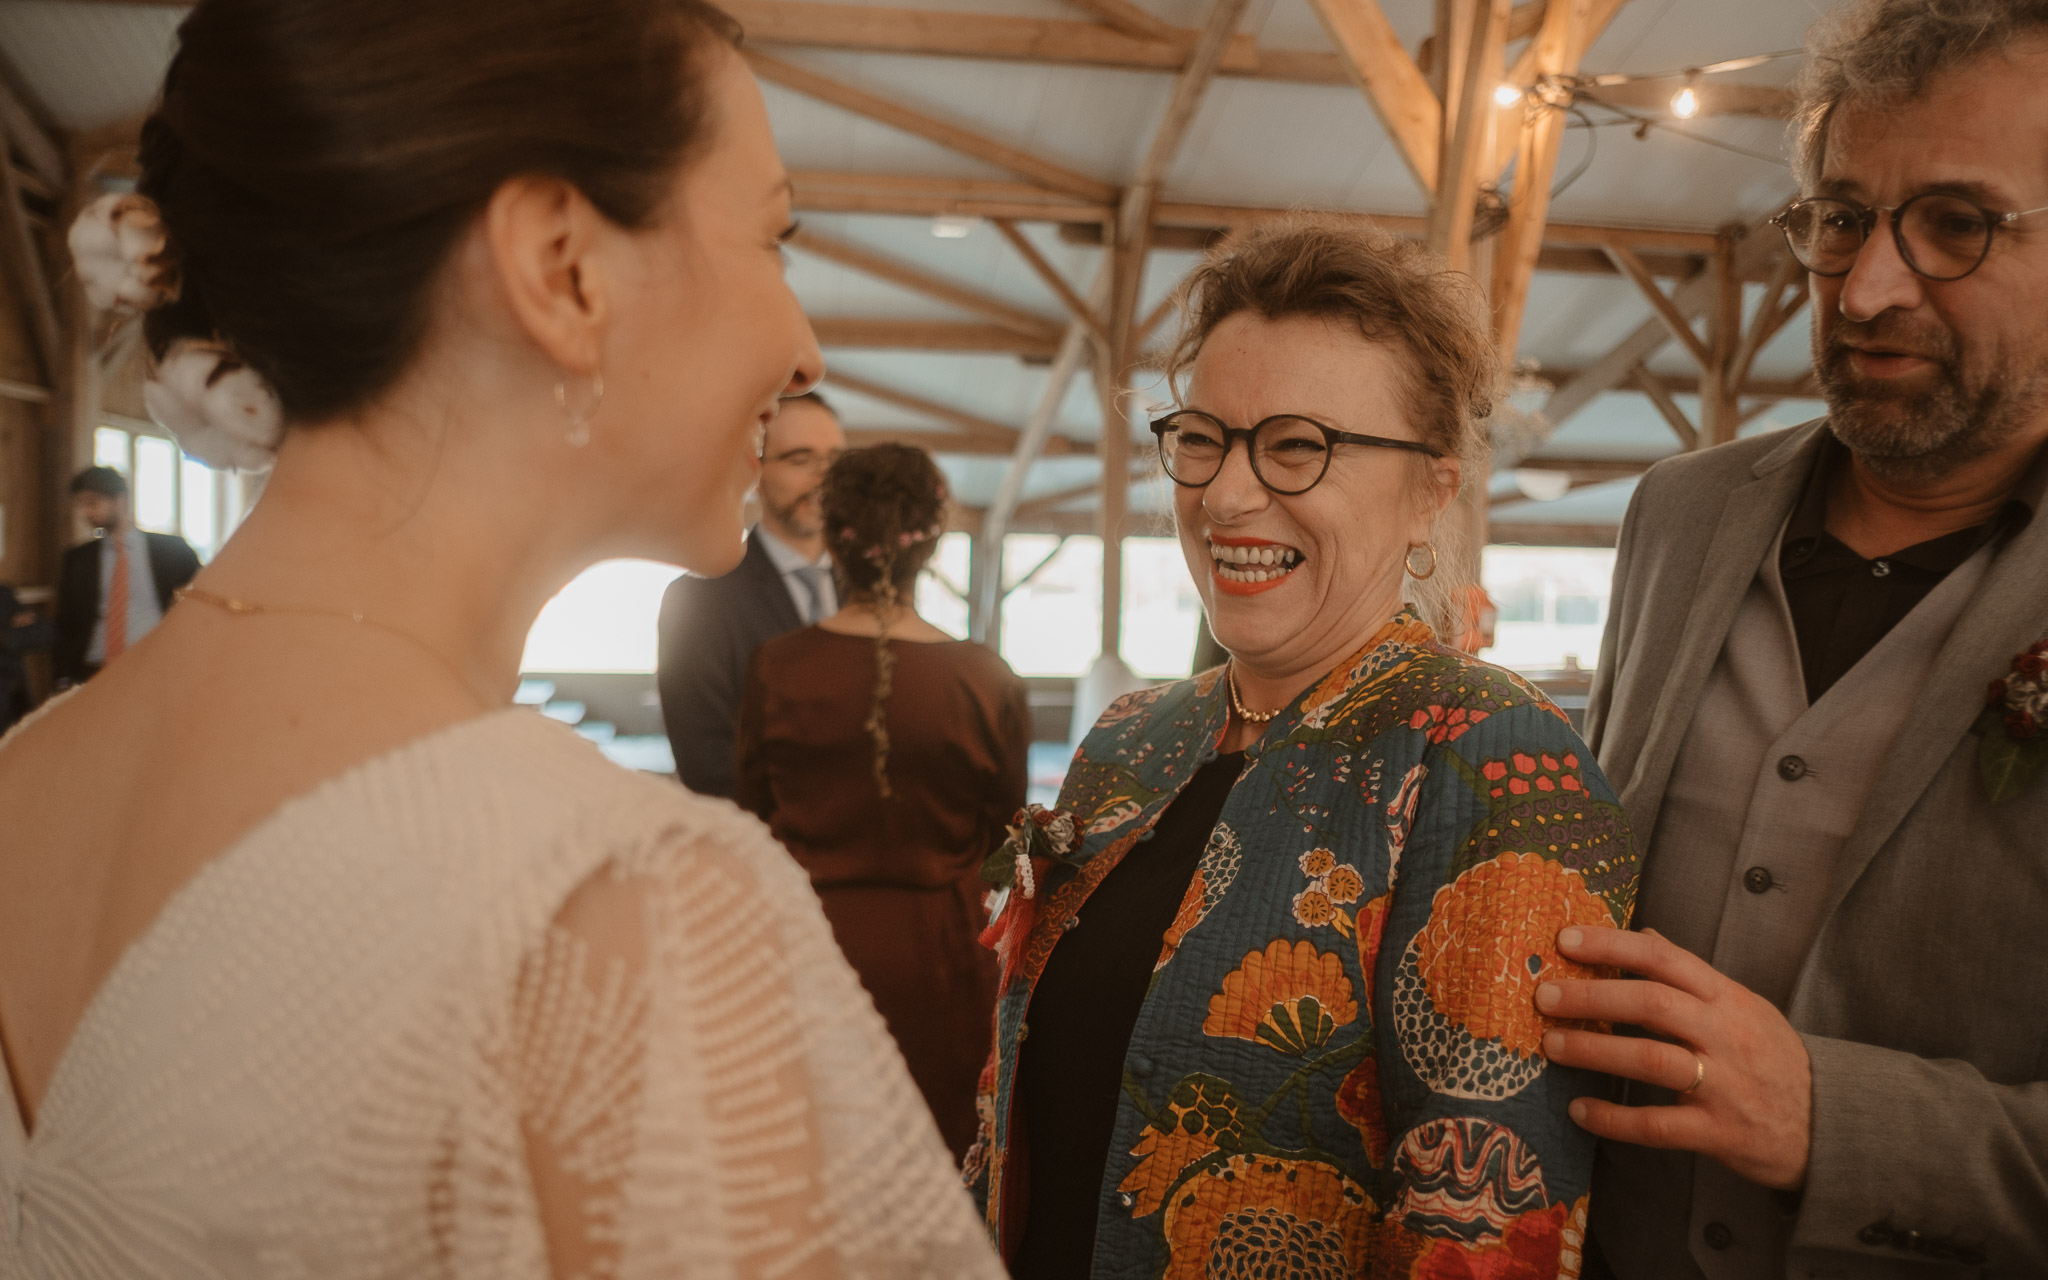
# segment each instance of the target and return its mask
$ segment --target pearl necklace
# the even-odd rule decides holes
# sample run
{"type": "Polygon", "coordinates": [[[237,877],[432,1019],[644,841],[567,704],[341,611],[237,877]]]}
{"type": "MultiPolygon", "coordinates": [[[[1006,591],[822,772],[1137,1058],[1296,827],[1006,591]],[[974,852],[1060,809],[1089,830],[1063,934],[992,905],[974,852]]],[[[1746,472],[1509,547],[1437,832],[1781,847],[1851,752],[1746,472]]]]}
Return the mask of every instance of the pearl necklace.
{"type": "Polygon", "coordinates": [[[1255,713],[1247,709],[1241,701],[1234,678],[1234,663],[1226,665],[1225,676],[1226,686],[1232,708],[1241,719],[1249,723],[1262,724],[1269,722],[1277,716],[1282,708],[1262,713],[1255,713]]]}

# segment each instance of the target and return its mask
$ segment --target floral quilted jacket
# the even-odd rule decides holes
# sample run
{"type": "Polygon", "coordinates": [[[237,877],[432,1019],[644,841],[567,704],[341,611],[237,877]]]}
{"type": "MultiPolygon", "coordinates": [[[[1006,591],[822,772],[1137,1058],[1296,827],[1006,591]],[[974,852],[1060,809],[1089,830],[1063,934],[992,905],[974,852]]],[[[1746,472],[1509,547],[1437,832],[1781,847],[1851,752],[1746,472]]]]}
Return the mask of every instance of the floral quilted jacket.
{"type": "MultiPolygon", "coordinates": [[[[1438,644],[1429,628],[1406,611],[1270,724],[1251,748],[1163,946],[1125,1058],[1124,1089],[1097,1208],[1096,1280],[1256,1276],[1547,1277],[1577,1274],[1594,1143],[1566,1117],[1568,1101],[1595,1088],[1587,1075],[1545,1062],[1533,992],[1543,980],[1586,973],[1554,949],[1562,926],[1626,926],[1636,889],[1636,853],[1613,793],[1563,716],[1520,678],[1438,644]]],[[[1063,930],[1109,871],[1143,840],[1189,778],[1215,755],[1229,717],[1218,671],[1121,699],[1098,721],[1072,764],[1059,804],[1078,821],[1078,847],[1036,884],[1029,925],[1005,959],[994,1050],[981,1085],[982,1132],[965,1171],[999,1244],[1014,1257],[1028,1171],[1012,1150],[1014,1083],[1034,985],[1063,930]]]]}

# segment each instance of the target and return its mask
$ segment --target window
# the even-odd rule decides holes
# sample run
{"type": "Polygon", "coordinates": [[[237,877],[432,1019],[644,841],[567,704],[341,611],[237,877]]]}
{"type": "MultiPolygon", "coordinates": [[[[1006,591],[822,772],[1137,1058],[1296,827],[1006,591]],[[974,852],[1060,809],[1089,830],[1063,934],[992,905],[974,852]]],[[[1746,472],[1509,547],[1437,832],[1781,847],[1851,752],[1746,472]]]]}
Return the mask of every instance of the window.
{"type": "MultiPolygon", "coordinates": [[[[120,471],[131,486],[131,513],[137,526],[149,531],[178,534],[190,542],[202,561],[209,561],[246,513],[247,503],[243,482],[232,473],[218,472],[179,451],[174,441],[150,424],[101,425],[94,432],[94,463],[120,471]]],[[[120,417],[121,424],[135,421],[120,417]]]]}
{"type": "Polygon", "coordinates": [[[1497,546],[1487,548],[1483,564],[1483,583],[1500,610],[1494,646],[1485,652],[1487,659],[1515,669],[1545,671],[1576,665],[1591,668],[1597,661],[1614,562],[1612,549],[1497,546]]]}
{"type": "Polygon", "coordinates": [[[955,532],[942,535],[936,551],[916,584],[915,603],[918,613],[935,627],[958,639],[965,639],[969,633],[970,606],[966,593],[970,572],[971,539],[967,534],[955,532]]]}

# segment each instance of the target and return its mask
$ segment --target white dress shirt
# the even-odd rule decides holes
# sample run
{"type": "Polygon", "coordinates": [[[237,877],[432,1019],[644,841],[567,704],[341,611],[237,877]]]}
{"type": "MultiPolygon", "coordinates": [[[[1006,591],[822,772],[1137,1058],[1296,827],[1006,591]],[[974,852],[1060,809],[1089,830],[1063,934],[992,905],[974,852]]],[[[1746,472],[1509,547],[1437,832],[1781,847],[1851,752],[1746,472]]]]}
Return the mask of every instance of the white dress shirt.
{"type": "Polygon", "coordinates": [[[832,578],[829,554],[822,553],[814,559],[809,559],[777,538],[763,525],[757,525],[754,532],[762,541],[763,547],[779,574],[805,624],[813,624],[837,612],[838,604],[832,578]],[[811,589],[805,583],[805,570],[815,571],[808,575],[816,587],[818,597],[814,606],[811,589]]]}

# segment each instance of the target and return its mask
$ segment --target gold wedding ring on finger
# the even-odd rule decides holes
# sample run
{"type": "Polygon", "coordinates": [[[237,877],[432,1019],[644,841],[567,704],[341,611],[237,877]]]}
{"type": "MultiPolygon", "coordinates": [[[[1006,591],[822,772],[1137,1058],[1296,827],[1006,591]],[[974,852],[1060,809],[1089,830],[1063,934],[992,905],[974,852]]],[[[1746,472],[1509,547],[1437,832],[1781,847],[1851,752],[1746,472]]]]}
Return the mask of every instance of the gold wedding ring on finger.
{"type": "Polygon", "coordinates": [[[1695,1052],[1694,1056],[1696,1069],[1694,1078],[1691,1084],[1684,1088],[1677,1091],[1680,1096],[1691,1094],[1697,1091],[1704,1082],[1705,1074],[1704,1059],[1695,1052]]]}

